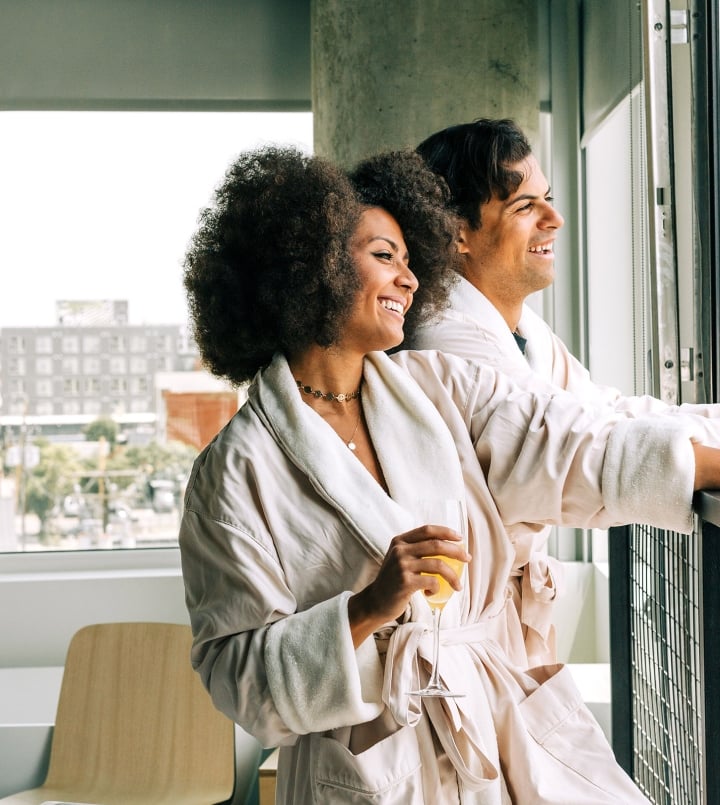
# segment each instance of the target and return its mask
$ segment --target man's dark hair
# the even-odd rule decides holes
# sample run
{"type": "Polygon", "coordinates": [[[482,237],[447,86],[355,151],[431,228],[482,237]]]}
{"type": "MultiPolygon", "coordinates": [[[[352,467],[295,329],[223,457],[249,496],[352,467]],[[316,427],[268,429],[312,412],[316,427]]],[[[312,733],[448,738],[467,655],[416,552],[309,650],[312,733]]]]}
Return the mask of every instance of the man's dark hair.
{"type": "Polygon", "coordinates": [[[494,119],[481,118],[469,123],[454,125],[430,135],[416,149],[433,171],[443,177],[449,187],[455,211],[475,229],[480,227],[480,206],[495,196],[503,200],[508,198],[518,187],[524,179],[523,173],[509,168],[531,155],[531,147],[527,138],[515,122],[509,119],[494,119]]]}

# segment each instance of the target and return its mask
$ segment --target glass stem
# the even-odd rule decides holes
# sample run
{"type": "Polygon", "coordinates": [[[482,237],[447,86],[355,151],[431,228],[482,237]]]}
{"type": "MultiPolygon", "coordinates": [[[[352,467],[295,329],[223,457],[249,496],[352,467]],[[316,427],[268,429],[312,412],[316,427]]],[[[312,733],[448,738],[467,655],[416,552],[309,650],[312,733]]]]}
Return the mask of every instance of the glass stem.
{"type": "Polygon", "coordinates": [[[433,619],[433,662],[431,676],[428,684],[428,688],[441,688],[439,677],[439,659],[440,637],[440,619],[442,612],[442,608],[438,607],[432,607],[433,619]]]}

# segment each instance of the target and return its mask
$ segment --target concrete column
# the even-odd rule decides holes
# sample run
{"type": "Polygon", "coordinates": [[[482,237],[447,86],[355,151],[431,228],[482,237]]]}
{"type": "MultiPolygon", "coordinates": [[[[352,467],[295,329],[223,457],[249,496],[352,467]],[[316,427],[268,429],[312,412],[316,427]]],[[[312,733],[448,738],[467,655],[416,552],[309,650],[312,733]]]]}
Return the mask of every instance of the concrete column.
{"type": "Polygon", "coordinates": [[[535,143],[539,129],[539,91],[538,0],[329,0],[312,0],[312,88],[315,152],[348,165],[379,150],[414,146],[427,135],[445,126],[479,117],[513,117],[535,143]]]}

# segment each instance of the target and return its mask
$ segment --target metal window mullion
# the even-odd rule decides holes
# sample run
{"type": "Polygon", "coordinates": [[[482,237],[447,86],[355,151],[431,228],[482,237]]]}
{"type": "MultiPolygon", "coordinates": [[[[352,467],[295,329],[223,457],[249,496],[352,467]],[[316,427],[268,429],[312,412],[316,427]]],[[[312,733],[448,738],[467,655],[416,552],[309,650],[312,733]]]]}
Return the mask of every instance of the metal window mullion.
{"type": "Polygon", "coordinates": [[[643,0],[643,15],[646,139],[648,180],[650,283],[652,334],[652,353],[651,357],[653,393],[669,404],[679,404],[680,371],[677,271],[672,173],[672,153],[671,102],[669,87],[670,12],[667,0],[643,0]]]}

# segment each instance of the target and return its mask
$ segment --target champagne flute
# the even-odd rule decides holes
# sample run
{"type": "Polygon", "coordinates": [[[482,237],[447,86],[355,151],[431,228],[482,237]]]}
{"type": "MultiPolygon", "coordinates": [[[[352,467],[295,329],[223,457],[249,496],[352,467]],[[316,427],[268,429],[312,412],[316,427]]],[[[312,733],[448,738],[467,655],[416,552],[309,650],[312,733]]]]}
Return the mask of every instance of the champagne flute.
{"type": "MultiPolygon", "coordinates": [[[[437,574],[427,574],[437,577],[440,586],[437,592],[425,597],[431,607],[433,616],[433,653],[431,673],[427,686],[419,690],[410,691],[410,695],[418,695],[428,697],[461,697],[466,694],[452,692],[444,685],[439,676],[440,620],[444,607],[454,590],[444,578],[437,574]]],[[[424,524],[445,525],[463,537],[463,543],[467,549],[467,517],[464,500],[449,498],[418,500],[414,509],[424,524]]],[[[434,555],[428,558],[439,558],[454,570],[458,576],[462,577],[465,562],[440,555],[434,555]]]]}

